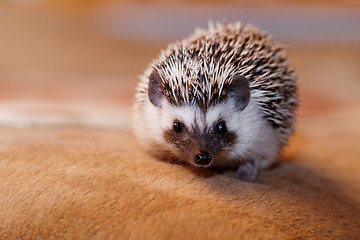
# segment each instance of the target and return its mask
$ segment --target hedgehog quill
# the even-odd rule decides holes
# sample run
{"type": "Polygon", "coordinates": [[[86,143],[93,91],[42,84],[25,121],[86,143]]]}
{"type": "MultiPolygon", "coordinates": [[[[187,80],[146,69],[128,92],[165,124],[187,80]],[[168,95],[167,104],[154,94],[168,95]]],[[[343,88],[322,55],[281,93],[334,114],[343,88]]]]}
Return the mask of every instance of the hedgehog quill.
{"type": "Polygon", "coordinates": [[[251,25],[244,25],[239,22],[234,24],[224,23],[210,23],[208,29],[197,29],[194,34],[182,40],[169,45],[152,63],[142,76],[137,88],[134,107],[134,132],[145,148],[156,157],[172,162],[188,164],[197,167],[237,167],[238,178],[245,181],[254,181],[259,171],[265,169],[275,162],[280,150],[286,145],[294,130],[295,114],[298,102],[296,76],[287,58],[285,50],[266,33],[251,25]]]}

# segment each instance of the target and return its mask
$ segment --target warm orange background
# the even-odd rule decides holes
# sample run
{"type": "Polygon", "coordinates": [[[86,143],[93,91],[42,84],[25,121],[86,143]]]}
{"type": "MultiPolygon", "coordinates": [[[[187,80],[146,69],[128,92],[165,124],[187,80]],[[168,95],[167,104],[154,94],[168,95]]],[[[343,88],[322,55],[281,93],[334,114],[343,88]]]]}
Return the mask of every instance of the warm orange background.
{"type": "Polygon", "coordinates": [[[55,1],[7,1],[0,3],[0,27],[1,31],[0,58],[0,124],[13,126],[78,125],[101,127],[130,128],[130,108],[134,91],[138,77],[150,62],[169,42],[188,35],[197,25],[204,26],[209,19],[223,19],[227,12],[230,19],[250,19],[270,28],[265,30],[274,32],[274,38],[287,45],[291,62],[296,68],[299,79],[301,102],[299,113],[298,134],[304,136],[315,134],[327,134],[360,133],[359,98],[360,80],[360,34],[358,28],[352,29],[359,19],[359,1],[294,1],[290,4],[286,1],[227,1],[222,3],[198,1],[174,2],[156,1],[152,3],[123,1],[55,1]],[[167,15],[170,23],[163,23],[167,15]]]}

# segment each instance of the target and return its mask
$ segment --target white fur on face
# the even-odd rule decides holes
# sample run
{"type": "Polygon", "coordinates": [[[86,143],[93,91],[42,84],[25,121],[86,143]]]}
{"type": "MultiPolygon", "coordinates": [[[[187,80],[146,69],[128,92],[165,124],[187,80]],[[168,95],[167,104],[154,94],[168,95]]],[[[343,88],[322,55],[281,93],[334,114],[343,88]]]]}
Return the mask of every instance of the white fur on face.
{"type": "MultiPolygon", "coordinates": [[[[241,111],[235,110],[235,105],[230,98],[228,101],[215,105],[208,110],[206,114],[206,122],[211,126],[221,119],[224,120],[229,131],[234,131],[237,135],[237,141],[231,146],[224,150],[228,152],[225,160],[232,162],[241,162],[248,159],[255,160],[256,163],[260,168],[265,167],[275,160],[276,157],[280,148],[280,144],[279,139],[271,125],[267,122],[261,114],[255,99],[251,99],[247,107],[241,111]]],[[[227,164],[223,162],[219,164],[227,164]]]]}
{"type": "Polygon", "coordinates": [[[179,107],[171,105],[167,103],[165,103],[162,108],[161,123],[162,128],[165,130],[171,128],[174,122],[175,121],[179,121],[185,125],[188,129],[191,129],[194,125],[195,121],[198,125],[199,127],[203,132],[204,126],[204,119],[200,111],[197,107],[193,106],[181,106],[179,107]]]}
{"type": "Polygon", "coordinates": [[[164,100],[161,108],[154,107],[149,101],[145,101],[143,107],[137,117],[135,117],[137,128],[134,130],[142,141],[144,146],[150,150],[154,150],[154,145],[158,149],[170,151],[175,151],[163,138],[164,131],[172,128],[175,119],[181,121],[189,130],[193,127],[195,122],[198,127],[199,132],[204,132],[207,127],[209,131],[221,120],[225,122],[229,131],[235,132],[237,136],[237,141],[225,150],[226,152],[225,160],[214,162],[214,165],[226,165],[230,163],[243,162],[249,159],[254,160],[257,167],[262,168],[267,166],[275,160],[281,145],[278,137],[273,128],[264,118],[261,114],[256,100],[251,99],[247,107],[242,111],[238,111],[231,99],[222,103],[216,105],[209,108],[205,114],[198,108],[194,106],[185,106],[177,107],[170,104],[164,100]]]}

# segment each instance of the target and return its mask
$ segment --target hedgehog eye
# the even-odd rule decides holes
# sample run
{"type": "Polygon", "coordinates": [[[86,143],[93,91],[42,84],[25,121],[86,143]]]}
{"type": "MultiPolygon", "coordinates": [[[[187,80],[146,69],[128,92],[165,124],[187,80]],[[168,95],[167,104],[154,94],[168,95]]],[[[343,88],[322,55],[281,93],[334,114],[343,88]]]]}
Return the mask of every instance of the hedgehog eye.
{"type": "Polygon", "coordinates": [[[227,127],[224,121],[219,123],[218,123],[215,128],[218,133],[223,134],[227,132],[227,127]]]}
{"type": "Polygon", "coordinates": [[[182,124],[179,122],[174,122],[173,126],[173,130],[178,133],[182,132],[182,124]]]}

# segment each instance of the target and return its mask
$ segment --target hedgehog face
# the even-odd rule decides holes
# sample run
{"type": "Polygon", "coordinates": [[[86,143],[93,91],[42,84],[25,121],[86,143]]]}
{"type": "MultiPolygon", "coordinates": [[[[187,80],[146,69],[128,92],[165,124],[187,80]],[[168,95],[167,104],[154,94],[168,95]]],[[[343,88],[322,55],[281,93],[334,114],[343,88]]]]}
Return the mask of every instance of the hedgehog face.
{"type": "Polygon", "coordinates": [[[186,106],[178,107],[167,104],[163,104],[163,113],[161,120],[161,124],[163,127],[163,138],[169,146],[177,161],[185,162],[197,166],[209,166],[226,152],[231,150],[231,148],[237,141],[237,135],[235,130],[232,126],[231,121],[227,121],[228,117],[226,114],[220,114],[219,108],[212,108],[205,112],[196,106],[186,106]]]}
{"type": "Polygon", "coordinates": [[[248,82],[245,78],[236,79],[229,85],[232,89],[225,89],[228,94],[217,100],[217,104],[204,106],[195,103],[174,105],[173,101],[169,101],[163,93],[162,80],[159,75],[152,73],[149,79],[148,93],[149,99],[153,106],[160,110],[160,115],[158,121],[162,129],[162,138],[168,146],[168,150],[173,153],[176,161],[184,162],[193,165],[207,167],[226,158],[228,154],[232,152],[233,148],[238,141],[238,128],[239,117],[249,102],[250,96],[250,92],[248,82]]]}

